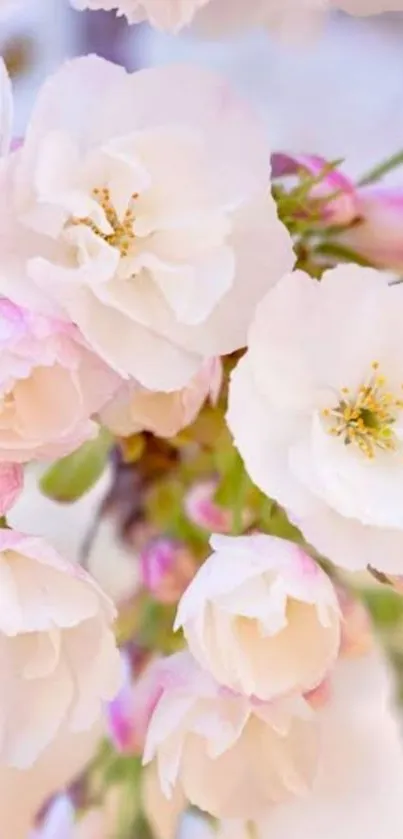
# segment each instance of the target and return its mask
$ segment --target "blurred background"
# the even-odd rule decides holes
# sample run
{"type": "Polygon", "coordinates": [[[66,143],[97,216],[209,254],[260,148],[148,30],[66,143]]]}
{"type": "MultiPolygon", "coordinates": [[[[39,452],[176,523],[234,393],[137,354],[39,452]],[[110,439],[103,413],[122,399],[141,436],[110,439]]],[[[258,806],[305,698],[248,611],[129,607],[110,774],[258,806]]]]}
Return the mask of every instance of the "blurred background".
{"type": "MultiPolygon", "coordinates": [[[[95,52],[125,65],[130,69],[175,61],[196,61],[219,69],[255,100],[267,119],[274,150],[319,153],[332,158],[345,158],[348,172],[357,174],[403,147],[403,15],[395,15],[356,19],[339,14],[330,16],[320,38],[307,44],[279,43],[263,32],[252,32],[221,42],[205,42],[190,34],[174,38],[153,32],[146,26],[128,27],[112,13],[72,11],[67,0],[21,0],[17,10],[0,24],[0,42],[1,52],[14,78],[17,103],[15,134],[22,135],[28,117],[34,93],[45,77],[65,58],[84,53],[95,52]]],[[[403,178],[403,172],[396,171],[392,176],[395,181],[403,178]]]]}

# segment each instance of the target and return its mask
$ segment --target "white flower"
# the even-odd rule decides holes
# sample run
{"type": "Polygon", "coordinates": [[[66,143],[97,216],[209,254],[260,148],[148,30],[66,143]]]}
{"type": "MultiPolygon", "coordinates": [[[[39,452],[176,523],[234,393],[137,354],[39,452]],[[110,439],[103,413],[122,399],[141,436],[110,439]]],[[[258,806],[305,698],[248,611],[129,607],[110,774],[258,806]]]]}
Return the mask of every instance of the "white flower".
{"type": "Polygon", "coordinates": [[[254,823],[253,827],[240,820],[227,820],[220,822],[215,830],[211,828],[210,839],[250,839],[251,833],[258,839],[300,839],[305,836],[315,839],[357,839],[357,837],[399,839],[403,825],[403,813],[401,805],[401,793],[403,781],[403,754],[399,719],[390,702],[393,685],[385,662],[379,651],[375,650],[358,661],[340,662],[333,674],[328,702],[317,715],[321,738],[321,750],[318,773],[311,791],[303,798],[297,798],[269,809],[263,818],[254,823]]]}
{"type": "Polygon", "coordinates": [[[31,765],[55,737],[63,724],[69,731],[81,731],[90,727],[100,714],[102,700],[111,699],[118,689],[121,674],[120,663],[110,626],[114,613],[113,607],[89,576],[77,566],[66,563],[42,540],[4,529],[0,533],[0,655],[2,678],[2,690],[0,700],[0,761],[21,769],[31,765]]]}
{"type": "Polygon", "coordinates": [[[340,662],[334,673],[332,691],[329,702],[317,715],[321,733],[321,754],[318,774],[311,792],[303,799],[297,799],[268,811],[267,816],[257,827],[256,834],[260,839],[298,839],[302,836],[308,836],[312,839],[356,839],[361,836],[367,839],[400,839],[403,829],[403,810],[401,804],[403,781],[403,754],[400,723],[395,710],[390,705],[390,685],[385,663],[377,651],[360,659],[340,662]]]}
{"type": "Polygon", "coordinates": [[[187,652],[170,657],[161,663],[161,694],[151,718],[144,753],[144,763],[157,759],[160,782],[164,793],[169,799],[180,786],[189,802],[218,817],[251,818],[258,816],[271,804],[305,793],[312,783],[317,767],[317,737],[311,709],[301,697],[291,697],[270,703],[263,703],[232,692],[220,686],[205,672],[199,668],[187,652]]]}
{"type": "Polygon", "coordinates": [[[217,401],[222,382],[222,364],[219,358],[205,360],[197,373],[183,389],[169,393],[148,391],[132,381],[124,384],[101,411],[101,422],[118,436],[127,436],[146,430],[160,437],[172,437],[195,420],[205,401],[209,398],[213,403],[217,401]]]}
{"type": "MultiPolygon", "coordinates": [[[[102,727],[99,722],[86,732],[73,733],[64,727],[39,757],[33,766],[28,769],[19,770],[0,764],[0,835],[11,839],[31,839],[30,830],[38,813],[51,797],[71,784],[86,768],[90,761],[94,758],[102,737],[102,727]]],[[[58,834],[56,839],[63,839],[58,834]]]]}
{"type": "Polygon", "coordinates": [[[181,788],[177,786],[172,796],[168,799],[163,795],[159,779],[155,760],[151,765],[143,770],[141,782],[141,800],[144,813],[156,839],[178,839],[178,827],[180,823],[182,814],[186,806],[186,801],[181,788]]]}
{"type": "Polygon", "coordinates": [[[259,306],[249,337],[249,350],[235,371],[230,389],[228,422],[251,477],[265,493],[277,499],[301,528],[308,542],[339,565],[358,570],[368,565],[398,574],[403,569],[403,508],[401,502],[403,487],[403,336],[400,320],[403,302],[403,285],[389,285],[389,277],[373,270],[348,265],[326,272],[320,284],[300,271],[284,278],[259,306]]]}
{"type": "Polygon", "coordinates": [[[10,156],[1,177],[0,291],[31,308],[61,314],[78,325],[90,346],[124,377],[132,376],[150,390],[176,390],[187,384],[206,359],[243,347],[255,306],[267,289],[292,267],[294,258],[289,234],[277,218],[276,206],[269,192],[269,147],[260,121],[217,76],[193,67],[178,66],[140,71],[129,76],[122,68],[95,57],[87,57],[69,62],[46,83],[38,98],[23,148],[10,156]]]}
{"type": "Polygon", "coordinates": [[[200,664],[210,671],[219,682],[235,690],[267,700],[291,691],[304,692],[314,689],[325,678],[336,659],[340,640],[340,624],[337,597],[331,581],[318,565],[294,543],[261,534],[241,537],[212,536],[211,543],[214,552],[202,566],[184,594],[179,605],[175,628],[183,627],[190,650],[200,664]]]}

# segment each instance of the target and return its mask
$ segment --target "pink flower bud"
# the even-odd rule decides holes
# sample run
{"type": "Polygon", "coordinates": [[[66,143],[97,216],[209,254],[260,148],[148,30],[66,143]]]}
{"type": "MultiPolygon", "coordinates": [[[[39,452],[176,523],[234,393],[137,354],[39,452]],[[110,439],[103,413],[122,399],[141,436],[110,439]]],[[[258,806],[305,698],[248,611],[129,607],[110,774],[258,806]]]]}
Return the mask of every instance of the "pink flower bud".
{"type": "Polygon", "coordinates": [[[178,601],[196,572],[196,562],[192,553],[183,545],[167,537],[157,537],[150,542],[141,553],[140,560],[143,584],[159,602],[174,604],[178,601]]]}
{"type": "Polygon", "coordinates": [[[23,469],[20,464],[4,463],[0,463],[0,516],[4,516],[13,505],[22,490],[23,482],[23,469]]]}
{"type": "MultiPolygon", "coordinates": [[[[308,198],[308,206],[310,200],[318,203],[317,209],[320,214],[323,224],[342,225],[350,224],[358,215],[358,202],[356,190],[352,182],[337,169],[332,169],[325,173],[318,183],[312,186],[308,198]]],[[[283,154],[274,154],[272,162],[274,177],[297,176],[302,172],[314,177],[320,177],[328,163],[325,159],[314,155],[303,155],[291,156],[283,154]]]]}
{"type": "Polygon", "coordinates": [[[358,192],[358,222],[337,237],[337,241],[347,246],[367,260],[376,267],[385,268],[401,272],[403,267],[403,188],[392,188],[375,186],[363,188],[358,192]]]}
{"type": "MultiPolygon", "coordinates": [[[[213,480],[208,480],[195,484],[186,495],[185,502],[185,510],[188,517],[193,523],[202,528],[213,533],[221,533],[226,534],[231,533],[233,524],[233,514],[231,510],[221,506],[215,502],[214,497],[218,487],[217,481],[213,480]]],[[[252,517],[250,511],[244,510],[242,516],[242,520],[245,528],[251,523],[252,517]]]]}
{"type": "Polygon", "coordinates": [[[140,676],[136,680],[132,676],[128,660],[122,655],[125,672],[125,681],[118,695],[106,708],[106,715],[109,737],[118,752],[126,754],[141,754],[143,750],[148,726],[150,719],[163,690],[160,673],[159,659],[155,659],[148,664],[140,676]]]}

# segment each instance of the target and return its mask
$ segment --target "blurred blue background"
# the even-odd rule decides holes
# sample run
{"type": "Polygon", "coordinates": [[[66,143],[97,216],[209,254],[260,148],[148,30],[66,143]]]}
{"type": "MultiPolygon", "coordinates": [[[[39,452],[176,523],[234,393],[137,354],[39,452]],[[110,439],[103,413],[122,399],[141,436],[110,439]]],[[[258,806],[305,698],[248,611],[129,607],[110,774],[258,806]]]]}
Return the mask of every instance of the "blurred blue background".
{"type": "MultiPolygon", "coordinates": [[[[189,34],[175,38],[152,32],[145,26],[129,27],[113,14],[73,11],[66,0],[21,0],[18,10],[0,24],[1,52],[13,76],[17,101],[15,131],[16,137],[23,134],[35,91],[46,76],[68,57],[94,51],[131,69],[174,61],[197,61],[216,68],[229,77],[255,101],[267,120],[273,150],[318,153],[333,159],[343,157],[346,161],[346,170],[352,174],[359,174],[374,163],[403,147],[403,17],[399,15],[356,19],[337,14],[329,18],[319,39],[303,45],[278,43],[263,32],[251,32],[234,39],[218,42],[205,42],[189,34]]],[[[403,169],[388,176],[394,182],[403,182],[403,169]]]]}

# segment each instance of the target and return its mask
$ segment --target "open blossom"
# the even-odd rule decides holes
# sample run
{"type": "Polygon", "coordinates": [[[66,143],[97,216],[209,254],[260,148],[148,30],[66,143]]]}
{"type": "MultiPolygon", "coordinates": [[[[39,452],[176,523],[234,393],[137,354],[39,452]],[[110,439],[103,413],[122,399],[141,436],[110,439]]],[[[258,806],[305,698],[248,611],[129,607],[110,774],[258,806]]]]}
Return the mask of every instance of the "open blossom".
{"type": "Polygon", "coordinates": [[[119,383],[119,378],[93,353],[89,351],[74,328],[56,320],[32,313],[4,298],[0,298],[0,461],[24,462],[32,459],[49,458],[65,455],[97,432],[97,427],[90,416],[102,406],[119,383]]]}
{"type": "Polygon", "coordinates": [[[333,674],[331,691],[328,703],[316,714],[321,733],[321,753],[318,773],[311,792],[303,799],[296,799],[278,807],[270,809],[256,827],[256,835],[261,839],[298,839],[302,836],[308,836],[312,839],[341,839],[356,839],[361,836],[367,839],[377,839],[380,835],[393,839],[399,839],[403,829],[403,814],[401,804],[401,793],[403,782],[403,755],[400,720],[391,703],[392,683],[385,692],[385,665],[379,652],[375,651],[359,659],[341,661],[333,674]]]}
{"type": "Polygon", "coordinates": [[[144,753],[145,764],[156,758],[162,791],[169,798],[179,786],[191,803],[218,817],[251,818],[265,810],[269,805],[306,792],[312,782],[317,767],[317,737],[311,710],[302,698],[292,697],[271,703],[263,703],[232,692],[220,686],[205,672],[200,669],[188,653],[183,652],[161,662],[161,683],[163,691],[151,718],[144,753]]]}
{"type": "Polygon", "coordinates": [[[336,594],[331,581],[318,565],[295,544],[263,534],[241,537],[213,536],[211,542],[213,553],[202,566],[180,601],[175,627],[183,627],[190,650],[200,664],[210,671],[219,682],[235,690],[267,700],[290,691],[306,692],[313,689],[324,679],[337,657],[340,639],[340,617],[336,594]]]}
{"type": "Polygon", "coordinates": [[[23,470],[20,464],[8,463],[0,463],[0,516],[4,516],[13,505],[17,499],[23,487],[23,470]]]}
{"type": "MultiPolygon", "coordinates": [[[[328,699],[316,713],[321,739],[319,767],[312,789],[307,795],[267,809],[267,814],[253,824],[253,835],[260,839],[300,839],[304,835],[313,839],[356,839],[364,836],[368,839],[378,839],[381,835],[391,839],[399,839],[403,826],[401,795],[403,780],[403,754],[399,717],[391,703],[393,685],[380,652],[375,650],[358,660],[340,662],[333,673],[331,689],[328,699]]],[[[251,834],[250,825],[240,820],[223,820],[207,839],[249,839],[251,834]]]]}
{"type": "Polygon", "coordinates": [[[348,265],[326,272],[320,283],[299,271],[283,279],[259,306],[249,337],[249,350],[234,372],[230,389],[228,421],[237,445],[252,478],[262,490],[279,501],[301,528],[308,542],[339,565],[354,570],[370,566],[392,573],[401,573],[403,568],[403,512],[400,500],[403,487],[403,337],[400,314],[403,303],[403,287],[399,284],[389,285],[389,277],[371,269],[348,265]]]}
{"type": "Polygon", "coordinates": [[[207,397],[215,402],[218,396],[222,379],[222,364],[220,359],[213,358],[206,361],[188,384],[180,390],[169,393],[150,391],[133,382],[123,384],[119,391],[101,412],[101,422],[119,436],[127,436],[145,430],[161,437],[172,437],[195,420],[207,397]]]}
{"type": "MultiPolygon", "coordinates": [[[[161,789],[156,762],[155,761],[143,770],[141,786],[141,798],[143,811],[152,830],[153,836],[158,839],[184,839],[181,821],[187,803],[181,788],[177,785],[171,798],[167,799],[161,789]]],[[[188,839],[195,839],[193,835],[188,839]]]]}
{"type": "Polygon", "coordinates": [[[81,731],[89,728],[99,715],[102,701],[112,697],[118,688],[121,670],[110,625],[114,616],[113,607],[89,576],[82,570],[65,562],[42,540],[3,529],[0,533],[0,567],[1,587],[0,652],[2,667],[2,693],[0,703],[1,730],[0,735],[0,760],[9,765],[23,768],[31,765],[57,734],[63,724],[71,731],[81,731]]]}
{"type": "MultiPolygon", "coordinates": [[[[0,764],[0,830],[2,836],[14,839],[38,839],[37,835],[31,836],[30,830],[33,826],[37,815],[52,796],[59,793],[72,783],[87,767],[94,757],[102,739],[102,725],[98,722],[86,732],[73,733],[63,728],[30,768],[19,770],[0,764]]],[[[57,839],[61,839],[63,834],[56,834],[57,839]]]]}
{"type": "Polygon", "coordinates": [[[200,370],[203,360],[243,347],[255,306],[267,289],[292,267],[294,258],[290,236],[279,220],[269,189],[269,154],[266,133],[259,118],[216,75],[189,65],[158,68],[128,74],[121,68],[94,56],[69,61],[46,83],[37,101],[23,148],[11,155],[0,178],[2,206],[0,286],[14,301],[56,312],[77,324],[90,346],[120,374],[131,377],[150,390],[179,390],[200,370]]]}

